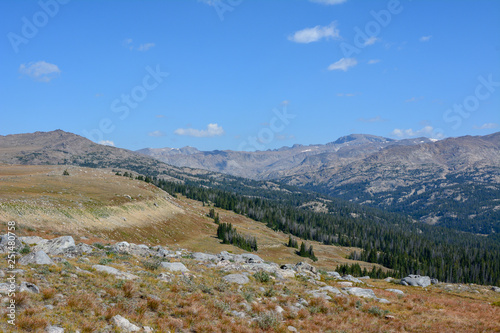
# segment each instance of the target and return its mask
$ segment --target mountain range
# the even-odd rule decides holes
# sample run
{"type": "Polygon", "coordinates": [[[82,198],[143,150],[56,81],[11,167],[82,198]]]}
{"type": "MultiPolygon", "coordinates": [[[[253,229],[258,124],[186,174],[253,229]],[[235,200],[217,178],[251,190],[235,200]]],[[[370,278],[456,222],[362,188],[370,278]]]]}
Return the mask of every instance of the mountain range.
{"type": "Polygon", "coordinates": [[[282,183],[301,187],[359,203],[405,213],[423,222],[442,225],[470,232],[487,234],[500,233],[500,132],[485,136],[469,136],[445,139],[440,141],[424,138],[397,140],[371,135],[353,134],[323,145],[296,145],[273,150],[250,152],[229,151],[199,151],[194,147],[149,149],[142,149],[137,152],[179,167],[199,168],[238,176],[277,181],[282,183]]]}

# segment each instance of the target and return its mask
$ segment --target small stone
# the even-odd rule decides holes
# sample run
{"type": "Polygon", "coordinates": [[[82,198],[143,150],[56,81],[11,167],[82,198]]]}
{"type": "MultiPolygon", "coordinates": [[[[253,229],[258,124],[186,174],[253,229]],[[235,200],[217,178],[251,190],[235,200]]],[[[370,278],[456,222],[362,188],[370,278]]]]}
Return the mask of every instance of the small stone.
{"type": "Polygon", "coordinates": [[[289,332],[298,332],[298,331],[295,327],[291,326],[288,326],[287,328],[289,332]]]}
{"type": "Polygon", "coordinates": [[[123,332],[137,332],[141,330],[141,328],[131,323],[130,322],[130,321],[123,317],[119,315],[115,315],[117,316],[112,317],[112,321],[115,327],[119,329],[123,332]]]}
{"type": "Polygon", "coordinates": [[[48,326],[45,328],[45,332],[50,333],[64,333],[64,329],[60,327],[56,326],[48,326]]]}

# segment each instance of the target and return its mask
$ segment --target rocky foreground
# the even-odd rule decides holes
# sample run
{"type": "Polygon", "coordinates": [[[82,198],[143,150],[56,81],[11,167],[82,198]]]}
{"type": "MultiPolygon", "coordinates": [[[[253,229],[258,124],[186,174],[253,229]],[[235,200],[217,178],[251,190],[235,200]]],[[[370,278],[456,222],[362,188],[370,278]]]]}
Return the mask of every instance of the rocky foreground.
{"type": "MultiPolygon", "coordinates": [[[[377,331],[385,327],[387,331],[421,331],[423,327],[433,328],[432,323],[422,323],[422,327],[404,322],[414,309],[415,295],[410,288],[419,287],[417,304],[432,303],[421,294],[431,287],[442,293],[469,293],[491,298],[500,296],[500,288],[471,285],[444,284],[425,276],[412,275],[400,280],[390,279],[375,281],[365,277],[342,276],[334,271],[320,271],[307,262],[281,265],[266,261],[253,253],[233,254],[225,251],[218,254],[211,254],[159,246],[151,247],[124,242],[109,245],[76,243],[72,236],[63,236],[49,240],[36,236],[14,238],[3,235],[0,241],[0,253],[8,255],[14,247],[16,260],[15,267],[0,266],[0,276],[5,282],[0,284],[3,317],[8,315],[12,298],[16,300],[15,321],[18,331],[75,332],[133,332],[264,331],[268,330],[288,332],[309,331],[325,332],[336,327],[341,331],[377,331]]],[[[476,321],[468,326],[458,321],[455,331],[481,331],[500,328],[498,321],[492,322],[485,319],[481,322],[476,321]]],[[[499,318],[498,305],[483,303],[486,318],[499,318]]],[[[5,331],[15,331],[14,327],[2,321],[1,328],[5,331]]]]}

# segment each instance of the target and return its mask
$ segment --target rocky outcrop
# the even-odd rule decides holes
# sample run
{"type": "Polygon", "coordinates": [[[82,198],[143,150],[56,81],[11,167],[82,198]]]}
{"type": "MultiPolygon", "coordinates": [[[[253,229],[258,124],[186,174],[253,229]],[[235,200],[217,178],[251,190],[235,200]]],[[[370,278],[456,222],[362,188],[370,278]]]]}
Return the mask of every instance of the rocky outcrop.
{"type": "Polygon", "coordinates": [[[73,237],[69,236],[63,236],[53,239],[49,240],[38,245],[33,248],[33,251],[44,251],[46,254],[54,256],[55,255],[62,255],[66,252],[76,251],[76,246],[73,237]]]}
{"type": "Polygon", "coordinates": [[[407,286],[415,286],[426,287],[430,285],[431,285],[431,278],[427,276],[414,275],[410,275],[400,280],[401,284],[407,286]]]}
{"type": "Polygon", "coordinates": [[[42,250],[38,250],[37,252],[33,252],[21,258],[18,262],[21,265],[35,264],[40,265],[53,265],[55,264],[53,260],[42,250]]]}
{"type": "Polygon", "coordinates": [[[97,271],[107,273],[111,275],[113,275],[117,278],[121,279],[130,280],[138,279],[139,277],[133,274],[126,272],[121,271],[113,267],[102,265],[93,265],[92,268],[93,268],[97,271]]]}
{"type": "Polygon", "coordinates": [[[249,278],[245,275],[241,274],[230,274],[223,277],[223,278],[226,282],[240,284],[240,285],[249,283],[250,282],[249,278]]]}

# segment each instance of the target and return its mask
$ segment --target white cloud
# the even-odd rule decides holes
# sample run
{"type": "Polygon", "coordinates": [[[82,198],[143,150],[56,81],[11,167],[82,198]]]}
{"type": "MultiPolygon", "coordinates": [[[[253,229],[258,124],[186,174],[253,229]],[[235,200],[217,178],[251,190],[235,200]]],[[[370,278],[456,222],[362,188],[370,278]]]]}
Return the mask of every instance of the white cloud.
{"type": "Polygon", "coordinates": [[[499,127],[499,124],[495,123],[484,123],[483,125],[479,126],[474,126],[474,129],[493,129],[499,127]]]}
{"type": "Polygon", "coordinates": [[[211,123],[207,125],[207,129],[203,130],[194,129],[190,128],[184,128],[186,129],[180,128],[175,130],[174,133],[178,135],[184,136],[201,137],[209,137],[220,136],[224,134],[225,132],[222,127],[215,123],[211,123]]]}
{"type": "Polygon", "coordinates": [[[113,141],[109,140],[103,140],[99,142],[98,143],[102,145],[112,146],[114,147],[115,145],[113,141]]]}
{"type": "Polygon", "coordinates": [[[129,49],[130,50],[135,50],[143,52],[147,51],[156,45],[155,44],[151,42],[149,43],[140,44],[139,47],[135,47],[133,44],[133,40],[130,38],[128,38],[123,41],[123,46],[129,49]]]}
{"type": "Polygon", "coordinates": [[[400,138],[400,139],[416,137],[427,137],[436,139],[440,139],[444,138],[444,137],[443,133],[439,132],[431,126],[428,125],[418,130],[408,129],[394,129],[391,134],[396,137],[400,138]]]}
{"type": "Polygon", "coordinates": [[[380,62],[380,59],[372,59],[368,61],[368,64],[375,64],[380,62]]]}
{"type": "Polygon", "coordinates": [[[147,51],[151,48],[155,46],[155,43],[147,43],[145,44],[141,44],[138,48],[137,50],[140,51],[147,51]]]}
{"type": "Polygon", "coordinates": [[[428,35],[430,36],[423,36],[419,38],[419,41],[422,42],[428,42],[432,37],[432,35],[428,35]]]}
{"type": "Polygon", "coordinates": [[[338,70],[347,71],[349,68],[354,66],[357,65],[357,60],[354,58],[341,58],[340,60],[332,64],[328,67],[328,70],[338,70]]]}
{"type": "Polygon", "coordinates": [[[48,82],[55,78],[61,72],[57,65],[48,63],[44,61],[39,61],[34,63],[32,62],[25,64],[21,64],[19,68],[19,72],[24,75],[28,76],[38,81],[44,82],[48,82]]]}
{"type": "Polygon", "coordinates": [[[332,22],[329,26],[320,26],[318,25],[312,28],[307,28],[296,32],[288,37],[289,40],[298,43],[309,43],[318,41],[322,39],[328,39],[330,38],[335,39],[339,39],[340,37],[339,31],[336,27],[336,22],[332,22]]]}
{"type": "Polygon", "coordinates": [[[362,122],[369,123],[384,122],[388,120],[386,119],[384,119],[379,116],[375,116],[377,117],[369,118],[364,118],[362,117],[357,119],[357,121],[362,122]]]}
{"type": "Polygon", "coordinates": [[[340,97],[353,97],[357,95],[357,93],[337,93],[337,96],[340,97]]]}
{"type": "Polygon", "coordinates": [[[341,4],[347,1],[348,0],[310,0],[310,2],[318,3],[326,5],[336,5],[341,4]]]}
{"type": "Polygon", "coordinates": [[[156,130],[158,131],[149,132],[148,135],[154,137],[161,137],[165,136],[165,133],[162,131],[156,130]]]}
{"type": "Polygon", "coordinates": [[[372,45],[379,40],[377,39],[379,38],[377,38],[373,36],[371,37],[366,40],[365,41],[363,45],[365,46],[372,45]]]}

